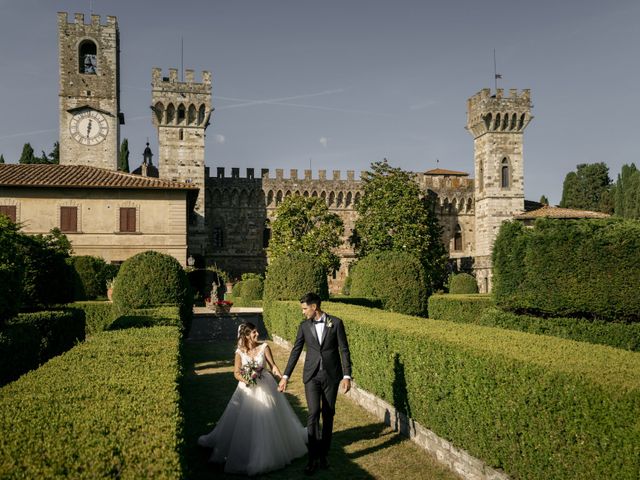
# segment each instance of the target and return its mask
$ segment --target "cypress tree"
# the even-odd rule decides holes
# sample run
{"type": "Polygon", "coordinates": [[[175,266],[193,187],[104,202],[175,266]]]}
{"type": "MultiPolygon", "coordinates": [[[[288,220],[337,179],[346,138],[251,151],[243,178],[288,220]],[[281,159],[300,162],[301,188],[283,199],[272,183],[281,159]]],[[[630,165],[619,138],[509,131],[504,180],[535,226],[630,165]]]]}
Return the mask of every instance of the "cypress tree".
{"type": "Polygon", "coordinates": [[[125,138],[121,143],[119,155],[118,160],[118,171],[122,171],[128,173],[130,172],[129,167],[129,158],[128,139],[125,138]]]}

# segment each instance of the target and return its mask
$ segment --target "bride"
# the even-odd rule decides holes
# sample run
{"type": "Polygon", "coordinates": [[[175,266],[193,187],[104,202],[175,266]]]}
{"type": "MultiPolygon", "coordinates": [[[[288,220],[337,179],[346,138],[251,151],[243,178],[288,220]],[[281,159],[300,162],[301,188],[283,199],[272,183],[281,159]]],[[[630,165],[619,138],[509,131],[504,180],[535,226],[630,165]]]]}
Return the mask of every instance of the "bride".
{"type": "Polygon", "coordinates": [[[234,375],[239,383],[221,417],[213,430],[207,434],[199,437],[197,444],[214,449],[210,458],[210,462],[225,463],[224,471],[229,473],[253,475],[279,469],[306,453],[307,432],[282,393],[278,392],[277,385],[271,373],[263,370],[266,362],[275,375],[280,377],[281,373],[275,363],[269,346],[265,343],[258,343],[258,331],[252,323],[247,322],[240,325],[238,332],[238,344],[235,353],[234,375]]]}

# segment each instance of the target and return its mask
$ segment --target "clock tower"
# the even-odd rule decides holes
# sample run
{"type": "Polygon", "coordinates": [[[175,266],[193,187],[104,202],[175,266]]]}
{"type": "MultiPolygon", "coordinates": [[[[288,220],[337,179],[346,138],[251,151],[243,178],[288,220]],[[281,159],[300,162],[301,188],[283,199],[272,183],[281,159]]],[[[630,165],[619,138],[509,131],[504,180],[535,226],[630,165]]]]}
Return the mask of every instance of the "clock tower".
{"type": "Polygon", "coordinates": [[[61,11],[58,15],[58,39],[60,75],[59,82],[59,122],[60,163],[68,165],[86,165],[113,170],[117,170],[117,160],[120,138],[120,125],[124,123],[124,116],[120,113],[119,96],[119,32],[116,17],[108,16],[105,25],[101,24],[100,15],[91,15],[90,24],[85,24],[84,14],[75,14],[74,22],[69,22],[67,13],[61,11]]]}

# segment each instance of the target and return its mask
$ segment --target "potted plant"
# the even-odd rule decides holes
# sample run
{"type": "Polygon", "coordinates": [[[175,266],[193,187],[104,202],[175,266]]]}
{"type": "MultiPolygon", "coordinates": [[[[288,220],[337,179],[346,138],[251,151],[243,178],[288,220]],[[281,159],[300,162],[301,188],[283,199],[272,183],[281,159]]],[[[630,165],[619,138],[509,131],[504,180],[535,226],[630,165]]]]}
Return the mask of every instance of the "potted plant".
{"type": "Polygon", "coordinates": [[[214,309],[216,313],[229,313],[231,308],[233,304],[233,302],[226,300],[217,300],[214,305],[214,309]]]}

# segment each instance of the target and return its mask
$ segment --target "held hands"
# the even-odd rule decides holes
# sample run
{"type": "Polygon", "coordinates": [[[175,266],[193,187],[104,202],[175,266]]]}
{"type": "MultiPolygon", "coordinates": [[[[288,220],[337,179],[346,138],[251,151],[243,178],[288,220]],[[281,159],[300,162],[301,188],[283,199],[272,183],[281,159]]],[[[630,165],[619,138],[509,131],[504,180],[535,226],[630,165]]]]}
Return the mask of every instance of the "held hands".
{"type": "Polygon", "coordinates": [[[340,383],[340,391],[344,394],[348,393],[348,392],[351,388],[351,380],[347,378],[344,378],[340,383]]]}
{"type": "Polygon", "coordinates": [[[287,387],[288,379],[284,378],[281,378],[281,379],[278,386],[278,391],[281,392],[285,392],[287,387]]]}

